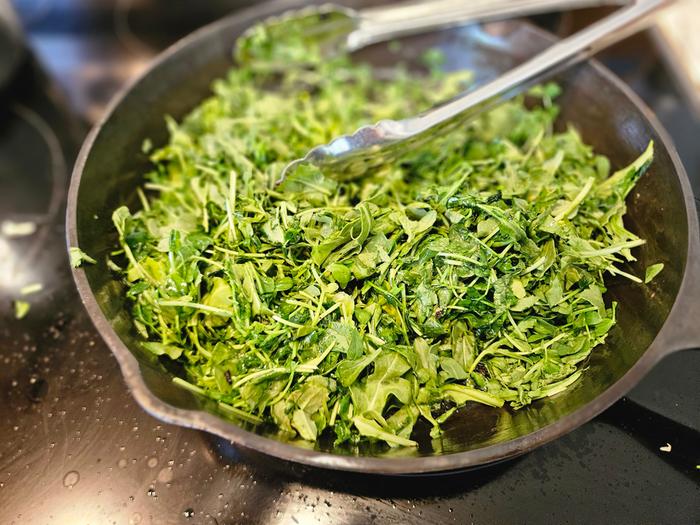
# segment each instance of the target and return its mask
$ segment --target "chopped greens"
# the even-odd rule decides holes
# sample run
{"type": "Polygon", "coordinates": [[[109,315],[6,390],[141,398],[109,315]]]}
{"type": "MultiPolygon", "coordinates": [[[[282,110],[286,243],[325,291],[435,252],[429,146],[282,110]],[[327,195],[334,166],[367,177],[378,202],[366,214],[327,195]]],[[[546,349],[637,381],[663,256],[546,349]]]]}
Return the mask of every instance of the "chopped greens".
{"type": "Polygon", "coordinates": [[[20,300],[13,301],[15,316],[15,318],[19,320],[24,318],[29,312],[31,305],[27,301],[20,300]]]}
{"type": "MultiPolygon", "coordinates": [[[[283,165],[313,146],[370,121],[412,115],[458,93],[469,76],[465,73],[431,74],[418,83],[400,66],[390,80],[375,78],[370,68],[340,56],[299,68],[268,68],[259,60],[234,70],[213,85],[214,93],[180,123],[168,118],[169,143],[151,153],[153,168],[139,192],[140,210],[119,207],[113,214],[120,249],[109,267],[121,275],[131,304],[134,325],[147,352],[182,363],[187,374],[175,383],[216,401],[223,414],[252,423],[273,422],[282,434],[311,442],[330,434],[337,444],[377,440],[392,446],[416,446],[411,434],[419,417],[429,422],[436,437],[443,421],[458,407],[470,402],[515,409],[570,388],[585,370],[587,357],[606,337],[615,320],[616,305],[604,303],[605,275],[640,280],[619,266],[635,259],[631,251],[645,242],[624,227],[625,198],[652,161],[652,143],[636,162],[610,175],[609,159],[594,153],[573,128],[554,133],[556,85],[540,86],[529,95],[540,102],[527,110],[522,98],[505,104],[446,137],[356,181],[342,182],[305,165],[276,186],[283,165]]],[[[92,261],[76,250],[77,261],[92,261]]]]}
{"type": "Polygon", "coordinates": [[[29,295],[40,292],[43,288],[43,284],[38,282],[34,282],[24,286],[20,290],[20,294],[24,296],[29,295]]]}
{"type": "Polygon", "coordinates": [[[77,247],[70,247],[69,250],[70,263],[71,267],[76,268],[80,267],[84,263],[93,264],[97,261],[77,247]]]}
{"type": "Polygon", "coordinates": [[[664,267],[664,263],[657,263],[650,266],[646,268],[645,275],[644,283],[646,284],[650,282],[662,271],[664,267]]]}

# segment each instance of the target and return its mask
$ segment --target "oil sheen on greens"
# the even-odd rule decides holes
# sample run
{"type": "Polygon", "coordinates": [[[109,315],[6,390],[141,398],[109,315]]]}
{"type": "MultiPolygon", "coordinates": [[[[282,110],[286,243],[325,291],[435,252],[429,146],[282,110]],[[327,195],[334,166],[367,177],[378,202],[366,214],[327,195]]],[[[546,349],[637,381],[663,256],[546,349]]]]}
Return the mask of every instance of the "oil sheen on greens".
{"type": "Polygon", "coordinates": [[[615,304],[604,304],[605,276],[621,275],[640,282],[617,266],[634,258],[630,250],[644,243],[624,227],[625,198],[652,160],[652,145],[631,165],[611,174],[608,159],[593,152],[573,129],[554,133],[556,85],[534,89],[535,108],[527,110],[522,100],[511,101],[436,143],[357,181],[341,183],[311,167],[301,167],[281,185],[275,185],[284,164],[314,146],[371,121],[412,115],[458,93],[469,79],[468,73],[437,73],[437,54],[431,53],[432,72],[419,81],[399,67],[390,75],[374,75],[368,66],[352,64],[346,55],[289,68],[262,56],[213,83],[213,94],[179,123],[168,119],[169,144],[151,153],[153,168],[139,192],[139,212],[121,206],[113,215],[120,246],[109,266],[125,281],[135,326],[148,352],[179,362],[184,372],[175,382],[216,402],[222,412],[241,422],[274,424],[287,438],[314,441],[324,436],[338,444],[377,440],[392,446],[416,446],[411,434],[418,419],[424,418],[438,437],[441,423],[468,401],[512,410],[571,388],[585,371],[587,357],[604,339],[615,322],[615,304]]]}

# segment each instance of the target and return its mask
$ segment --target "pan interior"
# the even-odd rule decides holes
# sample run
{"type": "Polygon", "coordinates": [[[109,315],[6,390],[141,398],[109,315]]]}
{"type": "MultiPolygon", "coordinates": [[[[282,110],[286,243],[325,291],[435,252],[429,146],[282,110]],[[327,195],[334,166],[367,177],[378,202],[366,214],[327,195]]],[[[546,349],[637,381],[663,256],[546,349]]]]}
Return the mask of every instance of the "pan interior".
{"type": "MultiPolygon", "coordinates": [[[[627,270],[642,276],[647,265],[663,261],[665,269],[648,287],[611,279],[606,299],[619,301],[618,321],[605,346],[594,351],[583,378],[567,392],[516,411],[469,404],[448,420],[442,440],[432,442],[426,430],[417,429],[418,449],[399,452],[402,456],[449,454],[500,443],[535,432],[588,403],[622,377],[644,353],[663,324],[679,290],[687,248],[687,222],[681,187],[670,155],[659,136],[642,112],[601,68],[587,63],[566,72],[557,79],[563,87],[559,127],[572,123],[598,152],[609,156],[615,169],[634,161],[651,139],[657,143],[655,161],[629,198],[628,225],[648,243],[636,251],[638,261],[627,270]]],[[[140,175],[149,169],[147,157],[141,153],[141,143],[148,136],[156,146],[167,140],[164,115],[181,118],[209,93],[209,83],[232,66],[230,55],[235,38],[251,21],[232,17],[179,47],[134,86],[113,111],[95,137],[81,176],[76,209],[78,240],[82,249],[102,262],[117,242],[110,218],[112,210],[124,203],[137,207],[134,191],[140,175]]],[[[400,50],[409,63],[431,46],[441,47],[447,58],[445,68],[474,70],[478,82],[487,80],[547,46],[549,39],[527,24],[511,22],[442,32],[405,39],[400,50]]],[[[164,364],[139,350],[120,285],[102,264],[85,267],[87,278],[100,309],[123,343],[138,359],[146,385],[159,400],[178,408],[212,411],[216,410],[171,383],[171,373],[164,364]]],[[[396,61],[385,45],[377,45],[358,53],[356,58],[386,68],[396,61]]],[[[370,446],[359,453],[373,457],[397,453],[370,446]]],[[[340,454],[352,453],[323,442],[316,445],[318,450],[340,454]]],[[[123,351],[110,334],[103,334],[115,352],[123,351]]],[[[259,428],[253,431],[272,436],[271,429],[259,428]]]]}

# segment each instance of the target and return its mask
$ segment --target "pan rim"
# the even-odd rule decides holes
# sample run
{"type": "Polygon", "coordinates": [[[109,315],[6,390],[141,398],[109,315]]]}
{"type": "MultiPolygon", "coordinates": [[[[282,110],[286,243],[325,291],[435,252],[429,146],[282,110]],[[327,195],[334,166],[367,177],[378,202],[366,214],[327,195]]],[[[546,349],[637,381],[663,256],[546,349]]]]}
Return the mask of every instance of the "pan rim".
{"type": "MultiPolygon", "coordinates": [[[[144,410],[161,421],[208,432],[232,441],[236,445],[285,460],[319,468],[387,475],[428,474],[476,467],[515,457],[558,438],[594,418],[626,393],[663,357],[666,329],[679,307],[680,292],[688,280],[688,270],[696,241],[698,227],[690,182],[669,135],[649,108],[621,79],[596,60],[589,60],[588,64],[604,79],[628,98],[658,136],[664,148],[669,154],[682,190],[688,224],[688,245],[682,282],[666,321],[650,345],[622,377],[590,402],[552,423],[526,435],[508,441],[471,450],[441,455],[404,458],[390,458],[344,455],[306,449],[250,432],[214,414],[203,411],[177,408],[161,400],[152,393],[143,379],[139,362],[116,333],[99,306],[83,269],[73,269],[72,274],[82,302],[94,326],[118,361],[124,380],[136,401],[144,410]]],[[[100,132],[132,90],[155,69],[189,45],[233,23],[249,22],[258,17],[259,10],[255,7],[211,23],[186,36],[155,57],[144,71],[124,87],[111,101],[102,117],[88,134],[77,157],[71,177],[67,203],[66,222],[67,246],[79,246],[77,226],[77,198],[84,168],[100,132]]],[[[526,22],[508,22],[521,25],[540,36],[551,39],[553,35],[526,22]]],[[[290,3],[286,2],[272,2],[266,6],[278,10],[290,3]]]]}

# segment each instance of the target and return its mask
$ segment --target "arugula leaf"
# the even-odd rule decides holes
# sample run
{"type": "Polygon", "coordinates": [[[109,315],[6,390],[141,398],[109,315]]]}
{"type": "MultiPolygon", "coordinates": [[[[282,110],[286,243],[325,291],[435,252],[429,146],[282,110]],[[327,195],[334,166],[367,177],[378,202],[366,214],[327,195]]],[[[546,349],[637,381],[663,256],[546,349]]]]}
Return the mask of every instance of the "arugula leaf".
{"type": "Polygon", "coordinates": [[[644,283],[647,284],[653,280],[664,268],[664,263],[657,263],[647,267],[645,273],[644,283]]]}
{"type": "Polygon", "coordinates": [[[31,305],[26,301],[18,300],[13,301],[15,316],[15,318],[19,320],[25,317],[29,312],[31,305]]]}
{"type": "Polygon", "coordinates": [[[351,386],[350,391],[356,413],[363,415],[368,413],[379,414],[383,413],[389,397],[393,396],[403,404],[408,404],[412,397],[412,387],[411,382],[401,376],[409,370],[410,366],[402,356],[395,352],[384,352],[375,359],[374,370],[361,384],[355,384],[351,386]]]}
{"type": "Polygon", "coordinates": [[[418,442],[399,436],[398,433],[389,431],[382,429],[378,423],[360,416],[355,416],[352,421],[353,424],[361,436],[378,439],[385,442],[390,446],[401,446],[416,447],[418,442]]]}
{"type": "Polygon", "coordinates": [[[170,345],[157,342],[145,342],[141,343],[142,347],[157,356],[163,355],[167,355],[170,359],[177,359],[183,354],[183,349],[174,345],[170,345]]]}
{"type": "Polygon", "coordinates": [[[345,359],[340,362],[337,368],[336,375],[342,386],[349,387],[354,383],[367,366],[369,366],[376,358],[379,355],[380,351],[377,351],[362,358],[352,359],[345,359]]]}
{"type": "Polygon", "coordinates": [[[78,268],[84,263],[92,264],[96,264],[96,260],[88,255],[79,248],[77,247],[70,247],[69,250],[70,261],[70,265],[74,268],[78,268]]]}

